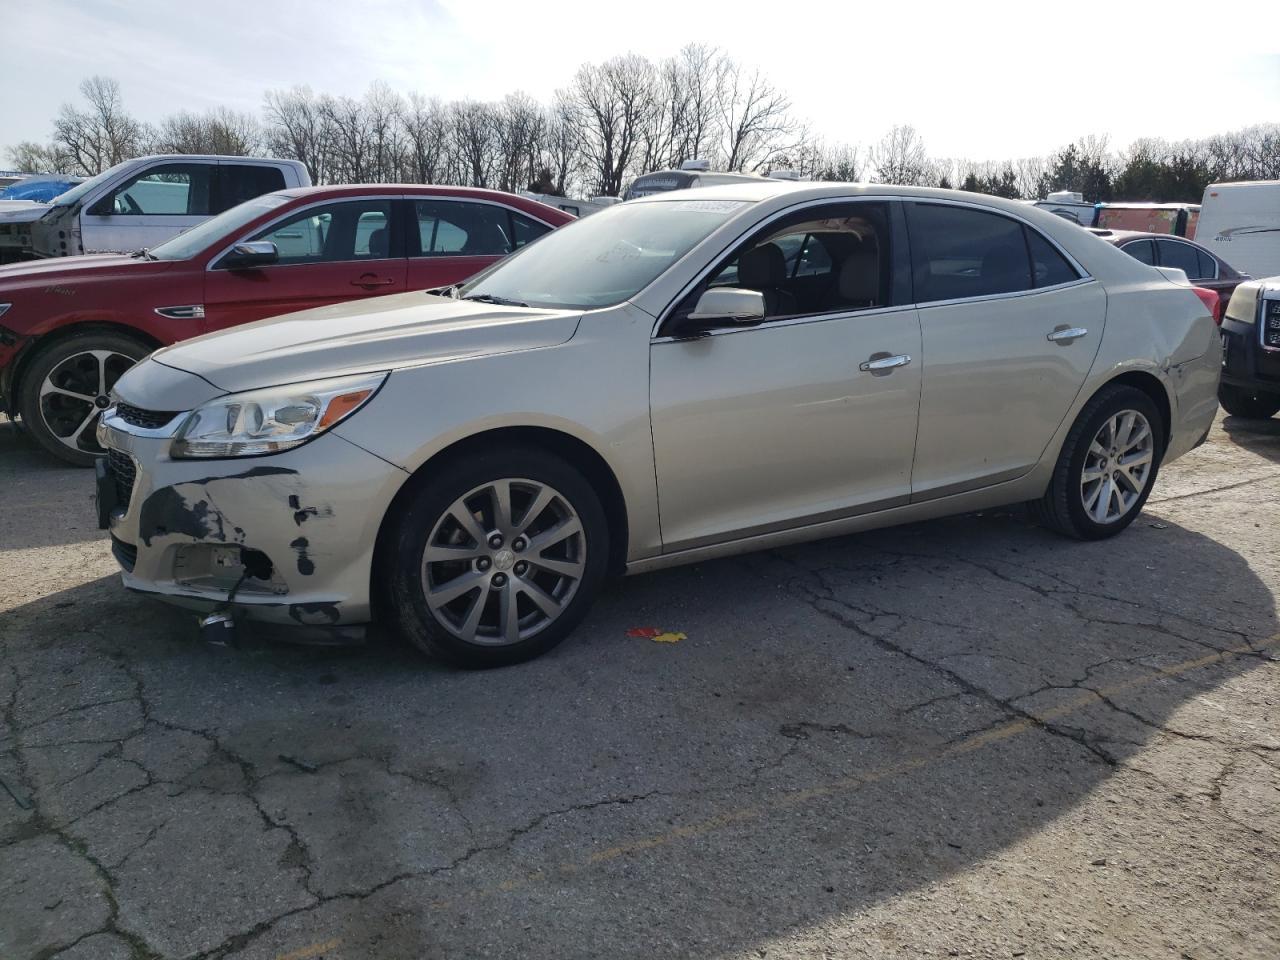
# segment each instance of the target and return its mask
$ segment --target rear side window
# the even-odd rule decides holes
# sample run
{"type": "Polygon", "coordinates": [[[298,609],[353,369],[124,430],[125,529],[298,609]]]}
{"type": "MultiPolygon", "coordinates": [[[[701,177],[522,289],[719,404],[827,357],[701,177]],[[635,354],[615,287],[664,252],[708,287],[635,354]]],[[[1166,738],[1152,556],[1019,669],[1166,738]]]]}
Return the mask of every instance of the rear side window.
{"type": "Polygon", "coordinates": [[[1201,270],[1197,249],[1187,244],[1174,241],[1160,240],[1156,242],[1159,252],[1161,266],[1178,268],[1184,271],[1190,280],[1203,279],[1203,274],[1201,270]]]}
{"type": "Polygon", "coordinates": [[[1201,279],[1217,278],[1218,272],[1218,265],[1208,253],[1202,250],[1197,250],[1201,279]]]}
{"type": "Polygon", "coordinates": [[[1121,246],[1122,251],[1140,262],[1150,265],[1154,265],[1154,248],[1151,241],[1145,239],[1128,243],[1121,246]]]}
{"type": "Polygon", "coordinates": [[[506,256],[518,245],[513,242],[511,218],[507,209],[494,204],[446,200],[418,200],[414,202],[416,230],[410,228],[411,246],[416,239],[418,250],[410,249],[410,256],[506,256]]]}
{"type": "Polygon", "coordinates": [[[211,197],[214,165],[174,163],[146,169],[119,187],[103,201],[95,205],[93,212],[105,204],[114,215],[177,216],[207,216],[211,214],[211,197]]]}
{"type": "Polygon", "coordinates": [[[1016,292],[1032,289],[1034,281],[1028,249],[1021,224],[1006,217],[965,207],[913,203],[907,205],[915,296],[916,301],[922,303],[1016,292]]]}
{"type": "Polygon", "coordinates": [[[513,245],[517,249],[550,231],[550,227],[515,212],[511,212],[513,245]]]}
{"type": "Polygon", "coordinates": [[[1032,266],[1034,286],[1039,288],[1072,282],[1080,278],[1078,271],[1068,262],[1064,256],[1036,231],[1024,225],[1032,266]]]}
{"type": "Polygon", "coordinates": [[[284,189],[286,185],[283,173],[279,168],[258,165],[221,163],[218,167],[214,213],[219,213],[243,202],[269,192],[284,189]]]}

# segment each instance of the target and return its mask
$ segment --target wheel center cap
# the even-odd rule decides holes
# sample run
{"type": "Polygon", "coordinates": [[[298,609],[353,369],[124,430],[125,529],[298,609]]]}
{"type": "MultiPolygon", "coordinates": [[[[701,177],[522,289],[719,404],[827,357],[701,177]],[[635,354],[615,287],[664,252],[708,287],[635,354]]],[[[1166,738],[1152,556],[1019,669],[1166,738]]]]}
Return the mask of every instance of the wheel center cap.
{"type": "Polygon", "coordinates": [[[95,398],[95,406],[103,410],[109,406],[109,398],[105,396],[99,396],[95,398]]]}
{"type": "Polygon", "coordinates": [[[493,565],[495,570],[505,572],[511,569],[515,563],[515,554],[510,548],[503,548],[496,553],[493,558],[493,565]]]}

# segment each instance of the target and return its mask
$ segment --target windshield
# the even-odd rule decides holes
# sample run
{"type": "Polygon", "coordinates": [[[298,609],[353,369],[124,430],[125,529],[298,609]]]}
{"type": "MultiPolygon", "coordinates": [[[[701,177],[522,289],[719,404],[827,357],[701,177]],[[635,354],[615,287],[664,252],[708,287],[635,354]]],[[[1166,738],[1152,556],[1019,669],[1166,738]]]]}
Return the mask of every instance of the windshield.
{"type": "Polygon", "coordinates": [[[50,203],[55,206],[69,206],[76,203],[89,192],[113,176],[119,171],[134,162],[127,160],[109,168],[101,173],[84,181],[71,189],[55,197],[50,203]]]}
{"type": "Polygon", "coordinates": [[[267,212],[287,202],[289,197],[279,194],[267,194],[242,203],[148,250],[149,256],[154,259],[167,260],[185,260],[203,251],[216,242],[267,212]]]}
{"type": "Polygon", "coordinates": [[[617,205],[553,231],[459,288],[461,297],[570,309],[592,309],[615,305],[634,296],[709,234],[748,204],[744,201],[688,200],[617,205]]]}

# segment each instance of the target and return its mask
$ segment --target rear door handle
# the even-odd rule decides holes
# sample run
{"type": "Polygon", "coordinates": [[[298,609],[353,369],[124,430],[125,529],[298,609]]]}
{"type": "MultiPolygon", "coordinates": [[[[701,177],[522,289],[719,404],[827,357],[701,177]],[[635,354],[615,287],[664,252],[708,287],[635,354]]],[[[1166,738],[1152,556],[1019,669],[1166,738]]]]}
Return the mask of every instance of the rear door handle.
{"type": "Polygon", "coordinates": [[[351,285],[369,288],[394,284],[394,280],[390,278],[378,278],[375,274],[363,274],[359,279],[351,281],[351,285]]]}
{"type": "Polygon", "coordinates": [[[1087,328],[1075,327],[1061,327],[1046,335],[1048,340],[1052,342],[1067,343],[1086,336],[1088,332],[1087,328]]]}
{"type": "Polygon", "coordinates": [[[877,353],[867,360],[859,364],[859,371],[885,374],[894,369],[908,365],[912,358],[908,355],[890,355],[886,353],[877,353]]]}

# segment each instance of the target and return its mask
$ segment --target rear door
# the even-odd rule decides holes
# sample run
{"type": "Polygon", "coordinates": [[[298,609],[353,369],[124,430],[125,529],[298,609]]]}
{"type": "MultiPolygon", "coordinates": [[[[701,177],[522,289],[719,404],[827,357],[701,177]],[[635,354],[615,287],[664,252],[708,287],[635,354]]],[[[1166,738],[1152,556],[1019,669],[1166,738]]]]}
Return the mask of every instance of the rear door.
{"type": "Polygon", "coordinates": [[[245,201],[270,192],[285,189],[286,184],[283,171],[279,167],[249,162],[219,161],[213,199],[213,214],[220,213],[245,201]]]}
{"type": "Polygon", "coordinates": [[[491,202],[440,197],[418,198],[410,197],[406,199],[409,213],[407,235],[408,289],[426,289],[458,283],[479,272],[552,228],[504,205],[491,202]]]}
{"type": "Polygon", "coordinates": [[[82,245],[86,253],[109,252],[129,252],[156,245],[211,217],[216,163],[211,161],[203,162],[163,161],[145,166],[91,205],[81,215],[82,245]]]}
{"type": "Polygon", "coordinates": [[[279,261],[273,265],[240,270],[225,265],[225,254],[215,259],[206,272],[206,329],[216,330],[259,319],[328,304],[405,291],[407,264],[396,238],[395,220],[400,201],[391,197],[361,197],[317,203],[288,214],[241,240],[271,241],[278,248],[279,261]]]}
{"type": "Polygon", "coordinates": [[[924,358],[919,433],[912,476],[912,501],[935,498],[1017,478],[1035,465],[1074,401],[1092,365],[1101,340],[1106,304],[1104,291],[1042,234],[1018,220],[990,210],[945,201],[907,203],[915,298],[919,308],[924,358]]]}

